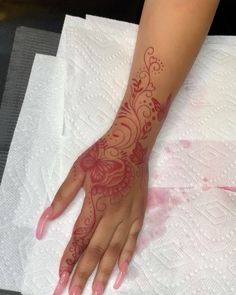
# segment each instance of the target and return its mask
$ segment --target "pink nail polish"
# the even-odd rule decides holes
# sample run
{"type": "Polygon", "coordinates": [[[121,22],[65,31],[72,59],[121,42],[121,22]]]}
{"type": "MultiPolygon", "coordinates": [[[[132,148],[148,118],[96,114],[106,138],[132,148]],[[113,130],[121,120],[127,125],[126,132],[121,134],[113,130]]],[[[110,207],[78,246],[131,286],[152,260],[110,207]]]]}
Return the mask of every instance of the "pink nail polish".
{"type": "Polygon", "coordinates": [[[118,289],[121,285],[125,277],[128,267],[128,262],[126,261],[121,265],[120,270],[120,271],[116,280],[113,286],[114,289],[118,289]]]}
{"type": "Polygon", "coordinates": [[[77,286],[73,286],[71,290],[71,291],[70,295],[81,295],[82,291],[81,288],[80,288],[77,286]]]}
{"type": "Polygon", "coordinates": [[[102,295],[104,290],[103,284],[100,282],[96,282],[94,286],[92,295],[102,295]]]}
{"type": "Polygon", "coordinates": [[[36,238],[40,240],[42,237],[43,233],[46,223],[48,220],[52,215],[53,211],[52,207],[48,207],[43,213],[40,218],[36,229],[36,238]]]}
{"type": "Polygon", "coordinates": [[[65,272],[67,271],[63,272],[55,289],[53,295],[60,295],[64,292],[63,291],[65,288],[69,280],[69,276],[70,276],[69,272],[65,272]]]}

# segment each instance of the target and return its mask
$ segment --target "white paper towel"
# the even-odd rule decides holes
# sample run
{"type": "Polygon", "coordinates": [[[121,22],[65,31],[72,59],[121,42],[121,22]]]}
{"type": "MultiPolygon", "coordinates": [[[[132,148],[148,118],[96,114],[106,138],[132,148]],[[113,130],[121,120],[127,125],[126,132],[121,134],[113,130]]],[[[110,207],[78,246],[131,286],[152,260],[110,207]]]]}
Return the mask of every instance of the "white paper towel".
{"type": "MultiPolygon", "coordinates": [[[[179,189],[166,189],[164,205],[158,193],[147,213],[143,233],[140,237],[139,250],[133,261],[126,283],[118,293],[127,294],[189,294],[189,288],[193,289],[194,294],[233,294],[234,289],[233,276],[234,264],[228,264],[234,256],[235,239],[230,243],[225,243],[226,239],[235,238],[235,207],[234,192],[225,192],[216,188],[205,191],[201,189],[179,189]],[[221,257],[217,256],[221,250],[221,257]],[[182,230],[176,231],[180,226],[182,230]],[[202,279],[207,273],[207,278],[202,279]],[[227,279],[222,280],[222,276],[227,279]]],[[[59,49],[59,54],[65,58],[69,57],[67,68],[69,73],[65,93],[65,121],[63,157],[66,169],[70,167],[71,163],[79,153],[101,135],[112,120],[120,101],[124,90],[132,55],[131,47],[127,50],[123,44],[117,43],[120,37],[114,34],[116,27],[111,38],[106,32],[99,31],[97,25],[95,34],[91,25],[84,23],[79,27],[68,26],[68,30],[64,27],[66,33],[67,43],[63,50],[59,49]],[[124,74],[124,79],[114,80],[114,77],[122,77],[124,74]],[[123,73],[122,68],[127,68],[123,73]],[[100,123],[99,127],[96,122],[100,123]]],[[[173,164],[190,149],[189,155],[197,162],[195,167],[200,166],[204,160],[211,155],[215,160],[222,149],[230,156],[235,143],[222,142],[220,137],[210,129],[202,134],[195,132],[195,137],[191,138],[180,132],[179,137],[163,139],[159,148],[160,160],[171,155],[173,164]],[[199,153],[203,149],[206,154],[199,153]]],[[[33,284],[32,280],[45,273],[45,261],[56,252],[59,260],[64,247],[64,238],[69,239],[69,233],[77,214],[74,207],[82,205],[82,199],[77,199],[75,204],[56,224],[52,225],[45,240],[34,247],[25,275],[24,294],[29,294],[29,286],[33,284]],[[53,238],[58,239],[58,235],[63,237],[58,244],[50,243],[53,238]],[[43,259],[40,257],[44,253],[43,259]]],[[[34,294],[44,294],[53,289],[53,281],[57,270],[54,259],[45,274],[50,282],[47,287],[43,279],[34,294]]],[[[198,180],[197,185],[201,181],[208,182],[206,175],[214,179],[217,175],[202,174],[204,179],[193,170],[191,170],[193,180],[198,180]]],[[[172,178],[178,186],[180,178],[173,176],[173,168],[168,166],[165,170],[166,174],[172,172],[172,178]]],[[[113,294],[111,280],[105,294],[113,294]]],[[[220,165],[227,165],[227,161],[218,161],[217,166],[221,169],[220,165]]],[[[152,184],[156,184],[159,176],[155,174],[152,180],[152,184]]],[[[227,177],[231,177],[233,170],[227,171],[227,177]]],[[[90,283],[84,293],[90,293],[90,283]]],[[[223,177],[219,174],[217,180],[221,181],[223,177]]],[[[109,30],[111,31],[111,21],[109,21],[109,30]]],[[[202,111],[201,116],[208,115],[202,111]]],[[[211,170],[206,165],[205,170],[211,170]]],[[[223,66],[218,64],[219,70],[223,66]]],[[[195,91],[195,84],[191,90],[195,91]]],[[[164,162],[162,169],[166,168],[164,162]]],[[[215,38],[212,43],[217,43],[215,38]]],[[[70,23],[69,17],[66,23],[70,23]]],[[[217,95],[216,100],[221,99],[217,95]]]]}
{"type": "MultiPolygon", "coordinates": [[[[130,265],[128,274],[124,283],[119,290],[114,290],[112,286],[118,271],[116,266],[104,294],[133,294],[137,295],[148,294],[152,295],[159,294],[169,295],[174,294],[187,295],[191,294],[208,295],[214,294],[221,295],[235,295],[236,285],[235,277],[236,273],[236,263],[235,259],[236,243],[235,237],[236,233],[236,204],[235,199],[236,193],[215,189],[204,191],[197,189],[179,189],[166,189],[164,195],[160,193],[160,189],[153,192],[142,232],[139,239],[138,248],[130,265]]],[[[56,282],[56,277],[58,262],[65,245],[65,240],[69,238],[69,233],[76,215],[76,206],[80,206],[81,202],[75,202],[72,209],[50,227],[45,238],[34,246],[30,259],[25,271],[25,280],[22,291],[23,294],[51,294],[56,282]]],[[[87,284],[83,294],[91,294],[91,285],[94,273],[87,284]]],[[[63,294],[69,294],[67,289],[63,294]]]]}
{"type": "MultiPolygon", "coordinates": [[[[230,80],[226,81],[224,77],[229,71],[232,76],[236,75],[236,52],[231,45],[236,45],[236,38],[208,37],[202,48],[198,58],[183,86],[174,101],[167,118],[154,147],[150,171],[158,169],[159,173],[151,173],[150,183],[160,186],[188,186],[205,185],[206,178],[209,186],[235,185],[236,161],[236,126],[235,122],[236,103],[233,95],[236,91],[236,82],[230,80]]],[[[78,150],[83,150],[92,143],[107,130],[113,120],[122,98],[125,90],[134,48],[137,31],[137,25],[131,25],[121,22],[119,31],[118,26],[119,22],[91,16],[87,16],[85,24],[78,20],[76,25],[74,17],[67,16],[64,33],[69,41],[65,47],[59,46],[58,56],[68,58],[68,71],[69,75],[65,95],[65,122],[66,137],[64,149],[65,166],[69,168],[75,158],[78,154],[78,150]],[[86,136],[89,131],[90,137],[86,136]]]]}
{"type": "Polygon", "coordinates": [[[48,196],[51,196],[55,191],[49,182],[53,172],[54,183],[57,185],[62,181],[54,166],[60,168],[60,164],[56,162],[55,153],[59,151],[63,124],[64,84],[66,73],[65,61],[58,58],[40,55],[36,55],[24,101],[12,141],[0,189],[0,228],[1,234],[0,253],[1,263],[0,288],[18,291],[22,282],[23,270],[26,260],[27,255],[35,241],[34,237],[35,215],[32,217],[32,209],[36,215],[41,214],[41,208],[45,207],[49,201],[48,196]],[[27,222],[23,221],[26,214],[27,222]]]}
{"type": "MultiPolygon", "coordinates": [[[[235,193],[223,191],[215,188],[205,191],[199,188],[191,189],[184,189],[166,189],[164,202],[159,191],[154,195],[147,213],[144,229],[140,238],[139,249],[132,263],[127,280],[120,290],[115,292],[119,294],[189,294],[189,289],[193,290],[192,294],[233,294],[236,287],[233,278],[236,272],[236,264],[233,260],[235,253],[235,193]],[[153,222],[158,220],[158,225],[153,222]]],[[[71,88],[66,85],[65,92],[66,97],[65,106],[65,126],[63,142],[63,164],[62,174],[58,175],[59,162],[54,166],[57,177],[52,173],[46,173],[45,187],[48,192],[47,200],[52,199],[58,180],[65,174],[73,159],[107,128],[113,117],[121,99],[127,79],[128,71],[132,54],[127,48],[118,42],[119,34],[114,37],[104,36],[104,32],[94,34],[91,30],[80,29],[81,38],[71,27],[70,34],[66,40],[66,48],[78,37],[76,44],[67,54],[68,60],[67,69],[71,76],[71,80],[76,87],[71,88]],[[126,77],[122,79],[109,81],[109,76],[120,73],[119,65],[121,61],[126,69],[126,77]],[[87,103],[94,110],[93,114],[101,124],[99,129],[88,113],[86,107],[87,103]],[[117,62],[115,70],[105,73],[98,67],[102,64],[113,65],[117,62]],[[117,53],[115,46],[121,45],[122,49],[117,53]],[[88,73],[93,78],[90,82],[86,80],[88,73]],[[115,104],[110,106],[111,99],[115,104]],[[96,86],[93,93],[91,87],[96,86]],[[96,65],[99,69],[99,76],[97,70],[96,65]],[[77,80],[77,74],[81,78],[77,80]],[[77,55],[82,54],[80,59],[77,55]]],[[[75,219],[82,202],[82,198],[77,198],[64,215],[51,225],[44,240],[35,244],[25,271],[25,278],[22,288],[24,294],[50,294],[56,284],[59,261],[65,245],[68,239],[75,219]]],[[[190,145],[196,147],[199,142],[205,148],[205,142],[200,142],[206,139],[211,143],[216,141],[218,151],[223,145],[229,153],[232,149],[233,142],[226,144],[220,140],[229,140],[227,123],[225,136],[220,136],[211,129],[206,131],[207,138],[196,132],[195,137],[182,136],[170,140],[163,138],[160,146],[167,155],[171,154],[177,155],[187,151],[189,147],[189,140],[194,140],[190,145]]],[[[17,225],[26,225],[30,228],[35,227],[39,215],[45,206],[36,194],[33,205],[27,203],[29,212],[22,212],[23,207],[18,207],[17,214],[22,215],[17,225]]],[[[23,184],[26,200],[34,190],[27,184],[23,184]]],[[[224,45],[224,50],[229,53],[228,61],[234,62],[228,45],[224,45]]],[[[113,294],[111,281],[105,294],[113,294]]],[[[194,96],[195,84],[191,88],[190,97],[194,96]]],[[[217,50],[222,42],[213,41],[217,50]]],[[[155,175],[152,184],[157,183],[158,175],[155,175]]],[[[89,285],[84,295],[91,293],[89,285]]],[[[41,61],[42,68],[48,64],[41,61]]],[[[109,20],[109,30],[113,22],[109,20]]],[[[43,154],[39,161],[44,161],[43,154]]],[[[113,29],[117,30],[118,22],[113,29]]],[[[211,146],[209,153],[213,154],[211,146]]],[[[229,89],[225,86],[226,94],[229,89]]],[[[233,102],[230,106],[234,107],[233,102]]]]}

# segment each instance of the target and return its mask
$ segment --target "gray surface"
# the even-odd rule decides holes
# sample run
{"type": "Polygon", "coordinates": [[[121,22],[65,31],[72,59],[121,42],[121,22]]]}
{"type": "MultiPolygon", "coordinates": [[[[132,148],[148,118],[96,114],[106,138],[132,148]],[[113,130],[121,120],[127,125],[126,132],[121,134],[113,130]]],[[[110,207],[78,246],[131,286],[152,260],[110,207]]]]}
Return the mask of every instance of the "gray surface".
{"type": "Polygon", "coordinates": [[[4,169],[7,157],[7,152],[3,151],[0,151],[0,176],[1,178],[1,173],[4,169]]]}
{"type": "Polygon", "coordinates": [[[21,295],[21,293],[11,291],[5,290],[0,289],[0,295],[21,295]]]}
{"type": "MultiPolygon", "coordinates": [[[[2,177],[10,145],[21,108],[27,86],[35,54],[36,53],[51,55],[56,55],[60,36],[60,34],[24,27],[20,27],[16,30],[14,42],[9,65],[7,77],[0,110],[0,183],[2,177]]],[[[20,293],[0,289],[0,295],[8,295],[12,294],[19,295],[20,293]]],[[[14,253],[14,255],[18,255],[18,253],[14,253]]],[[[21,265],[16,268],[21,268],[21,265]]]]}
{"type": "Polygon", "coordinates": [[[16,31],[12,52],[9,65],[7,77],[0,110],[0,183],[1,180],[6,160],[6,153],[8,153],[9,148],[17,121],[24,97],[28,82],[35,53],[38,53],[50,55],[56,55],[60,34],[24,27],[19,27],[16,31]]]}

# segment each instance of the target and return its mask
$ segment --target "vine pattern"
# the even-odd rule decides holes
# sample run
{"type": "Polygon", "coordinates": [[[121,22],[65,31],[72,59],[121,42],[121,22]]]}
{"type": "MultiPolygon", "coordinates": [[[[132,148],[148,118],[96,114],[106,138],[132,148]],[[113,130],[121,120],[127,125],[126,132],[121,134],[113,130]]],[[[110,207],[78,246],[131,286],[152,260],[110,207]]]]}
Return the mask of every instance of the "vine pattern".
{"type": "MultiPolygon", "coordinates": [[[[94,229],[99,214],[104,213],[107,207],[107,198],[112,205],[118,202],[128,194],[136,175],[138,175],[137,170],[142,169],[146,171],[145,164],[147,161],[147,155],[148,147],[145,141],[153,128],[155,121],[162,122],[166,117],[171,101],[171,95],[168,96],[165,103],[162,105],[154,95],[156,91],[155,80],[155,76],[163,71],[164,66],[160,59],[155,56],[153,47],[148,47],[145,52],[143,60],[144,62],[143,67],[139,69],[135,77],[131,81],[129,88],[130,93],[123,102],[118,111],[113,125],[104,136],[100,139],[79,157],[73,166],[74,174],[74,179],[76,182],[76,175],[82,171],[89,177],[90,189],[88,193],[88,204],[87,208],[88,216],[83,219],[83,226],[75,227],[74,226],[70,250],[70,258],[66,259],[66,263],[70,266],[73,266],[89,242],[90,237],[94,229]]],[[[59,272],[63,272],[62,268],[59,272]]]]}

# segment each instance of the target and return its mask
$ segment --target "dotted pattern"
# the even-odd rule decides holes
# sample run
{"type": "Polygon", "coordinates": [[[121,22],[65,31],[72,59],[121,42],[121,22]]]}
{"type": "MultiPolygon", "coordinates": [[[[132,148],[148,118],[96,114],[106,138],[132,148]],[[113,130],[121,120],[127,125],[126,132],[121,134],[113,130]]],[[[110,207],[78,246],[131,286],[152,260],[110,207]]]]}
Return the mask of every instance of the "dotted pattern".
{"type": "Polygon", "coordinates": [[[184,146],[181,141],[162,142],[157,140],[157,143],[154,147],[150,162],[150,183],[162,187],[182,187],[194,187],[199,186],[206,190],[207,187],[224,186],[232,186],[236,185],[235,172],[236,174],[236,141],[215,141],[203,140],[199,141],[195,140],[191,141],[187,141],[190,146],[184,146]]]}

